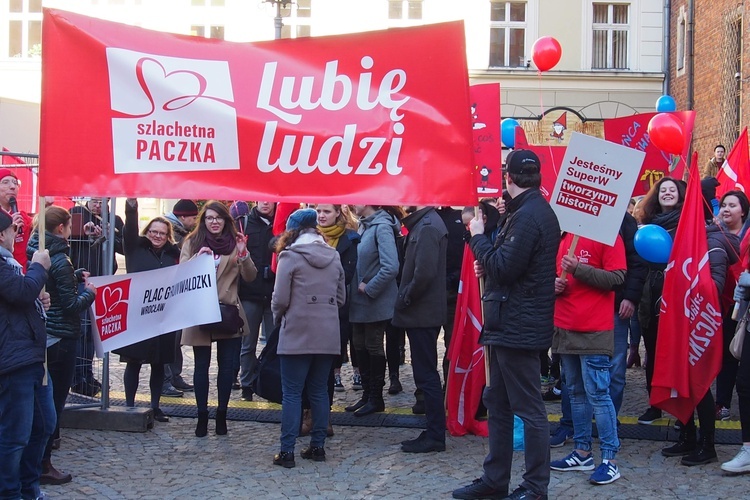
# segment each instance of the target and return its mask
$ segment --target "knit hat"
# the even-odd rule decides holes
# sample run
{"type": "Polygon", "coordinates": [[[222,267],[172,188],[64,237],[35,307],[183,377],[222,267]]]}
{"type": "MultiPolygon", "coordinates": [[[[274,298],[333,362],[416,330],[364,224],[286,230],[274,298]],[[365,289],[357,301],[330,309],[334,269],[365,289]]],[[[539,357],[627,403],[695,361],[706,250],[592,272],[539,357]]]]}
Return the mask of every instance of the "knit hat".
{"type": "Polygon", "coordinates": [[[230,213],[233,219],[238,219],[236,218],[242,217],[250,213],[250,209],[248,204],[244,201],[234,201],[230,207],[230,213]]]}
{"type": "Polygon", "coordinates": [[[176,216],[196,216],[198,213],[198,207],[192,200],[184,199],[180,199],[174,206],[172,212],[176,216]]]}
{"type": "Polygon", "coordinates": [[[5,231],[8,227],[12,225],[13,222],[11,216],[4,211],[5,210],[0,210],[0,232],[5,231]]]}
{"type": "Polygon", "coordinates": [[[9,176],[13,177],[17,179],[17,176],[15,172],[7,168],[0,168],[0,179],[2,179],[8,176],[9,176]]]}
{"type": "Polygon", "coordinates": [[[299,230],[307,228],[313,228],[317,226],[317,212],[313,209],[299,209],[292,213],[288,219],[286,225],[286,230],[299,230]]]}

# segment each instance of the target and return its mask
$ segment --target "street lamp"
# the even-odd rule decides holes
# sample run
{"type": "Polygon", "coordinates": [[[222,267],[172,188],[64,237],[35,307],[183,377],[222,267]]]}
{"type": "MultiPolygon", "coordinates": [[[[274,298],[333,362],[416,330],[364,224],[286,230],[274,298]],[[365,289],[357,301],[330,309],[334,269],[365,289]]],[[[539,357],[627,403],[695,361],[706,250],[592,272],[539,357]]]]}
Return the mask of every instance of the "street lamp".
{"type": "Polygon", "coordinates": [[[275,39],[281,39],[282,37],[281,31],[282,33],[283,22],[281,14],[281,9],[292,3],[292,0],[265,0],[263,1],[275,5],[276,9],[276,15],[274,19],[275,33],[275,39]]]}

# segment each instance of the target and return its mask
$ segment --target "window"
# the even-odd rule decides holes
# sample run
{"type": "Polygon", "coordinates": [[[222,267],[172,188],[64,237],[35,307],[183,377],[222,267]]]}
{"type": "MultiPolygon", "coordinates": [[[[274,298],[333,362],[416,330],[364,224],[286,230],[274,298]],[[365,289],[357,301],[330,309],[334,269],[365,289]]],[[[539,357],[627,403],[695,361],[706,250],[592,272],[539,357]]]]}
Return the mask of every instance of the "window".
{"type": "MultiPolygon", "coordinates": [[[[8,14],[6,18],[8,34],[5,57],[14,58],[29,58],[41,56],[41,36],[42,4],[41,0],[9,0],[8,5],[8,14]]],[[[0,47],[4,46],[0,41],[0,47]]]]}
{"type": "Polygon", "coordinates": [[[191,28],[191,35],[196,36],[210,38],[215,39],[224,40],[224,26],[197,25],[193,25],[191,28]]]}
{"type": "Polygon", "coordinates": [[[525,67],[526,63],[525,40],[526,36],[527,2],[510,2],[495,0],[490,1],[490,44],[489,67],[525,67]]]}
{"type": "Polygon", "coordinates": [[[676,53],[676,69],[679,74],[683,74],[685,69],[685,54],[686,32],[686,18],[684,6],[681,6],[678,21],[676,37],[677,38],[676,53]]]}
{"type": "Polygon", "coordinates": [[[628,51],[630,26],[629,25],[629,4],[593,3],[593,38],[592,69],[628,69],[628,51]]]}
{"type": "Polygon", "coordinates": [[[422,14],[423,0],[389,0],[388,5],[388,19],[395,20],[422,20],[422,14]]]}
{"type": "Polygon", "coordinates": [[[311,4],[312,0],[296,0],[295,2],[282,5],[281,11],[281,15],[283,19],[283,24],[281,34],[282,38],[294,38],[307,37],[311,36],[311,19],[312,15],[311,4]]]}

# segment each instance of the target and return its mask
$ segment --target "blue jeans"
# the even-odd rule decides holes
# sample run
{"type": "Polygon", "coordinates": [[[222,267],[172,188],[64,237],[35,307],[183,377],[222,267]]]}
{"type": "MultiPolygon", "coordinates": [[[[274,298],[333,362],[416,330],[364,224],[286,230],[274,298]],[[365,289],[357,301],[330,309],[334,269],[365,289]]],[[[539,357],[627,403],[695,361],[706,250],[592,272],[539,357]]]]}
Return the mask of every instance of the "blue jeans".
{"type": "Polygon", "coordinates": [[[574,431],[573,437],[576,449],[590,452],[592,448],[592,413],[595,419],[599,436],[602,459],[607,460],[614,459],[619,448],[619,440],[617,434],[617,420],[616,415],[609,391],[611,362],[609,356],[603,355],[580,355],[562,354],[562,365],[570,398],[574,431]]]}
{"type": "Polygon", "coordinates": [[[40,494],[39,483],[42,468],[41,464],[46,444],[55,429],[56,417],[52,394],[52,384],[42,385],[44,369],[42,364],[32,364],[0,376],[0,499],[36,498],[40,494]]]}
{"type": "Polygon", "coordinates": [[[614,329],[614,352],[611,359],[610,378],[610,392],[616,415],[619,415],[619,411],[622,405],[626,380],[626,372],[628,349],[628,337],[630,322],[630,318],[626,319],[620,318],[619,314],[615,312],[614,329]]]}
{"type": "Polygon", "coordinates": [[[282,385],[282,404],[280,448],[282,452],[294,452],[295,443],[298,436],[301,423],[302,403],[302,393],[305,388],[310,404],[313,424],[310,434],[312,447],[323,447],[325,443],[326,433],[330,412],[328,389],[328,379],[335,356],[331,354],[306,354],[304,355],[279,355],[280,362],[282,385]]]}
{"type": "Polygon", "coordinates": [[[266,339],[274,328],[273,317],[269,302],[245,300],[242,300],[241,303],[248,322],[248,334],[242,337],[242,342],[239,359],[240,376],[241,386],[244,388],[249,388],[251,384],[251,379],[257,363],[256,350],[261,324],[263,329],[263,335],[266,339]]]}
{"type": "MultiPolygon", "coordinates": [[[[241,340],[237,338],[224,339],[216,341],[218,371],[217,378],[218,410],[226,410],[230,399],[232,382],[234,378],[233,361],[238,352],[241,340]]],[[[193,346],[194,356],[194,390],[198,412],[207,411],[208,407],[209,372],[212,346],[193,346]]]]}

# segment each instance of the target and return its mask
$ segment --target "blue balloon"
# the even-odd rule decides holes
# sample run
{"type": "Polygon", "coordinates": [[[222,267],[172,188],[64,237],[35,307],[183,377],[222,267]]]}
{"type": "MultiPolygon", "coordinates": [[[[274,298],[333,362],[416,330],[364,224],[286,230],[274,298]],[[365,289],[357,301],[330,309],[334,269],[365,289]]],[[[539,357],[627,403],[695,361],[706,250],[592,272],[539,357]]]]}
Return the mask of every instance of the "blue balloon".
{"type": "Polygon", "coordinates": [[[673,97],[669,95],[662,95],[657,99],[656,104],[656,112],[672,112],[676,110],[676,103],[673,97]]]}
{"type": "Polygon", "coordinates": [[[637,252],[642,258],[649,262],[663,264],[668,262],[672,247],[673,242],[671,237],[667,231],[659,225],[649,224],[639,228],[634,237],[634,245],[637,252]]]}
{"type": "Polygon", "coordinates": [[[501,139],[503,143],[506,147],[511,148],[515,148],[515,131],[516,127],[520,126],[519,122],[512,118],[507,118],[502,120],[501,125],[501,139]]]}

